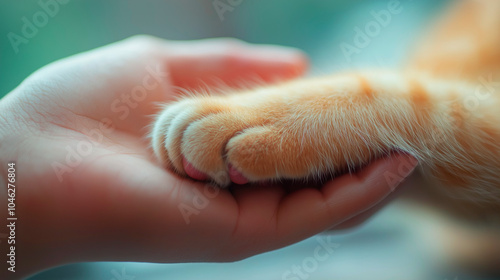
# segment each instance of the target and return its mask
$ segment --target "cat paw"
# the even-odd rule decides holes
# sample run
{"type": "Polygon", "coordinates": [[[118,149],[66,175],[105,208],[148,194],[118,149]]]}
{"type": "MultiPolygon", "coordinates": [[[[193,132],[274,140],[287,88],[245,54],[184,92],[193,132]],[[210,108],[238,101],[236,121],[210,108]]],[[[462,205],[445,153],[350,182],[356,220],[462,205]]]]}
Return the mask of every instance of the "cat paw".
{"type": "Polygon", "coordinates": [[[168,106],[162,113],[156,122],[153,131],[153,146],[155,153],[163,163],[178,173],[200,180],[212,180],[222,186],[226,186],[232,182],[239,184],[266,179],[275,176],[261,171],[272,167],[271,154],[264,151],[268,145],[271,130],[266,125],[266,117],[247,106],[238,105],[222,97],[200,97],[196,98],[186,99],[168,106]]]}
{"type": "Polygon", "coordinates": [[[363,155],[351,155],[346,159],[345,151],[353,145],[335,139],[334,129],[341,129],[340,125],[334,126],[330,115],[319,116],[313,112],[314,106],[308,105],[288,104],[286,100],[257,104],[243,97],[233,98],[226,96],[209,96],[184,99],[166,107],[155,123],[153,131],[153,147],[156,154],[165,165],[182,175],[186,175],[198,180],[211,180],[222,186],[227,186],[232,182],[237,184],[276,179],[293,179],[325,174],[348,167],[349,161],[363,160],[366,155],[359,146],[354,149],[363,155]],[[325,122],[322,118],[329,118],[325,122]]]}
{"type": "Polygon", "coordinates": [[[250,126],[250,118],[244,116],[244,112],[222,98],[212,97],[201,97],[183,100],[168,106],[158,118],[153,129],[152,142],[155,153],[160,160],[171,169],[182,175],[186,175],[197,180],[212,180],[223,186],[228,185],[231,181],[242,184],[249,181],[227,161],[226,147],[230,139],[250,126]]]}

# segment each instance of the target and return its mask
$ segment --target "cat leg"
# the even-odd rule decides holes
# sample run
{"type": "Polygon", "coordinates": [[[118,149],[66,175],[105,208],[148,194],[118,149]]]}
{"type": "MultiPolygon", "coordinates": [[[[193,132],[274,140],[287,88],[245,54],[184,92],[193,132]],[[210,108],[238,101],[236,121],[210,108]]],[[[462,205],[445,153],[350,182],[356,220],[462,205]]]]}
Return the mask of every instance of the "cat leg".
{"type": "Polygon", "coordinates": [[[364,165],[374,158],[385,155],[392,151],[402,151],[412,154],[420,160],[429,176],[462,189],[477,184],[499,186],[499,176],[495,175],[500,165],[498,154],[500,134],[496,109],[499,103],[494,99],[483,102],[477,110],[469,112],[462,108],[468,97],[476,93],[476,84],[438,81],[412,73],[373,72],[362,74],[358,73],[295,81],[232,95],[193,97],[168,106],[162,114],[153,132],[156,155],[166,155],[178,173],[186,174],[186,164],[190,165],[221,185],[230,184],[232,174],[242,174],[249,182],[281,178],[302,178],[320,174],[342,172],[364,165]]]}

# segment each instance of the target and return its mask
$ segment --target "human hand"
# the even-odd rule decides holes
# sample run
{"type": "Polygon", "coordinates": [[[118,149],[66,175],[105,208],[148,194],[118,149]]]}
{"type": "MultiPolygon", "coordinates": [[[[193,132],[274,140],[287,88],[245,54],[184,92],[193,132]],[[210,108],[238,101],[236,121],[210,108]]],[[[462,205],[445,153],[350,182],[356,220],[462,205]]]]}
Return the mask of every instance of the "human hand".
{"type": "MultiPolygon", "coordinates": [[[[394,189],[396,183],[387,181],[383,174],[390,172],[404,178],[409,169],[401,174],[401,163],[409,161],[409,157],[402,155],[376,162],[357,174],[342,176],[318,189],[307,188],[289,192],[277,185],[240,187],[218,190],[206,184],[179,177],[162,168],[152,156],[147,137],[148,127],[160,104],[176,99],[175,87],[190,89],[215,85],[220,82],[234,86],[250,78],[268,81],[297,77],[303,73],[307,63],[299,51],[267,46],[253,46],[229,40],[209,40],[194,42],[170,42],[148,37],[137,37],[53,63],[37,71],[0,102],[0,140],[1,184],[6,184],[7,162],[16,161],[16,254],[20,256],[15,274],[2,270],[2,279],[22,277],[45,268],[71,262],[94,261],[145,261],[152,262],[225,261],[236,260],[291,244],[325,230],[363,212],[378,203],[394,189]]],[[[3,210],[7,208],[7,195],[4,191],[0,203],[3,210]]]]}

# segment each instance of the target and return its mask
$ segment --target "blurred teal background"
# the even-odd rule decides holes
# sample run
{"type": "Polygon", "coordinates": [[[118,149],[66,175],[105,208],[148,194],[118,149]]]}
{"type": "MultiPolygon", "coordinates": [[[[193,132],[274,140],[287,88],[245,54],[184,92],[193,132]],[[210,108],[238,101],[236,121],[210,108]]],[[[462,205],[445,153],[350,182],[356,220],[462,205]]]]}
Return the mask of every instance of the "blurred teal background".
{"type": "MultiPolygon", "coordinates": [[[[281,44],[293,46],[303,49],[311,55],[316,69],[327,71],[353,66],[357,64],[347,65],[345,59],[338,59],[340,42],[351,40],[354,34],[353,28],[358,25],[362,27],[371,19],[370,10],[385,8],[390,0],[381,1],[343,0],[330,1],[322,0],[275,0],[271,1],[261,0],[165,0],[161,1],[155,0],[134,1],[130,0],[91,1],[73,0],[59,0],[57,8],[48,9],[56,12],[48,14],[48,20],[44,20],[40,13],[46,13],[44,8],[54,0],[27,0],[21,1],[5,0],[0,3],[0,97],[10,91],[35,70],[55,60],[120,40],[136,34],[149,34],[164,38],[175,40],[197,39],[212,37],[234,37],[255,43],[281,44]],[[24,17],[38,29],[33,37],[18,45],[8,38],[10,33],[22,36],[23,21],[24,17]],[[220,18],[214,5],[217,1],[224,3],[241,3],[224,12],[220,18]]],[[[420,28],[419,23],[423,14],[433,13],[435,6],[441,6],[444,1],[416,1],[402,0],[403,13],[395,15],[390,25],[377,36],[367,50],[363,51],[358,60],[376,62],[384,61],[393,62],[399,60],[408,43],[415,28],[420,28]],[[380,54],[374,51],[381,46],[386,50],[380,54]],[[375,61],[374,53],[380,56],[375,61]]]]}
{"type": "MultiPolygon", "coordinates": [[[[344,69],[392,66],[402,63],[422,30],[426,28],[431,17],[440,11],[447,1],[421,0],[400,0],[402,12],[392,16],[390,23],[381,29],[371,40],[370,44],[349,59],[341,52],[340,43],[352,43],[356,27],[364,28],[373,18],[371,12],[386,9],[391,0],[231,0],[142,0],[115,0],[105,1],[61,0],[54,11],[32,36],[18,46],[12,43],[12,33],[21,36],[25,18],[32,23],[37,14],[43,22],[44,5],[55,0],[27,0],[23,1],[3,0],[0,5],[0,97],[9,92],[34,71],[47,64],[59,59],[108,44],[138,34],[148,34],[171,40],[185,40],[215,37],[234,37],[254,43],[279,44],[301,48],[312,58],[310,76],[344,69]],[[220,16],[213,4],[217,2],[237,4],[220,16]]],[[[332,237],[340,246],[328,259],[309,274],[307,279],[397,279],[410,280],[433,279],[479,279],[464,275],[459,272],[443,270],[436,262],[436,243],[424,242],[415,235],[415,223],[409,220],[397,206],[392,206],[381,212],[374,220],[352,232],[339,234],[332,237]]],[[[282,277],[292,265],[300,264],[311,255],[318,243],[314,237],[298,244],[239,262],[227,264],[180,264],[100,263],[76,264],[50,270],[31,278],[31,280],[66,279],[140,280],[145,279],[232,279],[295,279],[282,277]]]]}

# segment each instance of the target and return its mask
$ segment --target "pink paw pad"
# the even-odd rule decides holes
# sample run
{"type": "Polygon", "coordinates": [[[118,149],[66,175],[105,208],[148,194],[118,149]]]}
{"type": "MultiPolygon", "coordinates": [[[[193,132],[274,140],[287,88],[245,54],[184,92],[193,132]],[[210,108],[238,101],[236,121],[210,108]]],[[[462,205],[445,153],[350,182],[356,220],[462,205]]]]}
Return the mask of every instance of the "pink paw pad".
{"type": "Polygon", "coordinates": [[[245,177],[231,165],[229,165],[229,175],[232,182],[236,184],[245,184],[249,182],[247,178],[245,177]]]}
{"type": "Polygon", "coordinates": [[[187,174],[187,175],[196,180],[204,181],[208,179],[208,176],[204,173],[198,170],[183,157],[183,164],[184,170],[187,174]]]}

